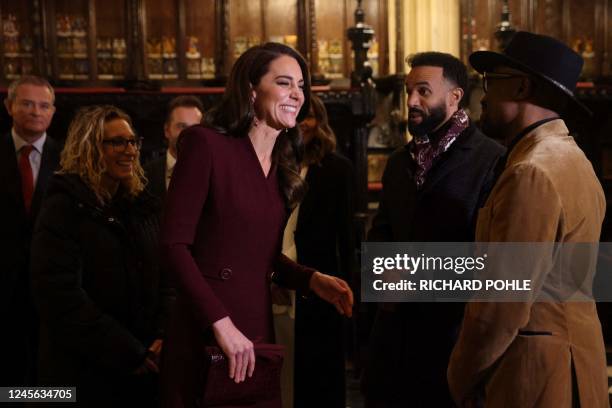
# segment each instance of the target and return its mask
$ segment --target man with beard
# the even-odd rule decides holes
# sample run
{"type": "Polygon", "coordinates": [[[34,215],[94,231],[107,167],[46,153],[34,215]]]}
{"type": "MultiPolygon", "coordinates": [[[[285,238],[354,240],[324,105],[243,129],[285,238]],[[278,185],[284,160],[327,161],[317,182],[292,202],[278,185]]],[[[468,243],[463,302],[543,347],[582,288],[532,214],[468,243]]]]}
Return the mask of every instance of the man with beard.
{"type": "MultiPolygon", "coordinates": [[[[433,52],[415,54],[409,61],[411,70],[406,79],[409,114],[409,129],[413,137],[412,141],[392,154],[389,159],[383,177],[383,191],[379,208],[368,236],[368,241],[425,242],[473,242],[477,212],[485,200],[492,185],[496,164],[505,151],[502,146],[483,135],[470,121],[465,111],[461,108],[467,86],[466,66],[458,59],[448,54],[433,52]]],[[[367,408],[414,407],[451,407],[452,403],[446,380],[446,371],[449,357],[462,317],[463,303],[432,304],[404,303],[398,305],[381,302],[371,335],[367,360],[362,383],[367,408]]]]}
{"type": "Polygon", "coordinates": [[[575,98],[573,93],[583,65],[583,59],[564,44],[550,37],[526,32],[517,32],[503,53],[480,51],[470,55],[470,63],[483,77],[482,122],[510,146],[507,157],[501,162],[499,179],[478,216],[476,239],[480,242],[524,242],[541,249],[529,256],[529,264],[521,267],[515,259],[505,263],[507,255],[500,250],[499,257],[489,257],[488,271],[497,274],[506,267],[528,274],[534,289],[527,299],[507,303],[475,302],[467,304],[461,331],[451,357],[448,372],[449,385],[458,406],[516,407],[609,407],[605,349],[595,303],[589,297],[595,271],[598,243],[606,207],[605,195],[591,164],[570,135],[563,119],[569,113],[587,113],[588,109],[575,98]]]}

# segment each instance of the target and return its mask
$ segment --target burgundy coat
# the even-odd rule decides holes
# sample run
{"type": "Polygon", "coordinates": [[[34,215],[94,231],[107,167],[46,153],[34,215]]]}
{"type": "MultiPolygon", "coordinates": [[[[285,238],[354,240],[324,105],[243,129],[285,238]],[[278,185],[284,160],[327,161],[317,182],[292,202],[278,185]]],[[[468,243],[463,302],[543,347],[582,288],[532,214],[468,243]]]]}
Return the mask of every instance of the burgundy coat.
{"type": "MultiPolygon", "coordinates": [[[[209,128],[194,126],[183,132],[180,141],[178,159],[168,191],[161,241],[162,247],[178,290],[177,304],[169,324],[162,365],[162,398],[164,407],[194,407],[200,389],[203,385],[201,374],[202,351],[212,323],[228,315],[238,329],[254,343],[274,342],[269,287],[272,270],[279,275],[277,280],[294,289],[307,291],[310,278],[314,270],[298,265],[280,254],[282,237],[287,215],[274,164],[266,178],[249,137],[239,138],[221,134],[209,128]]],[[[275,407],[280,405],[273,403],[256,405],[275,407]]]]}

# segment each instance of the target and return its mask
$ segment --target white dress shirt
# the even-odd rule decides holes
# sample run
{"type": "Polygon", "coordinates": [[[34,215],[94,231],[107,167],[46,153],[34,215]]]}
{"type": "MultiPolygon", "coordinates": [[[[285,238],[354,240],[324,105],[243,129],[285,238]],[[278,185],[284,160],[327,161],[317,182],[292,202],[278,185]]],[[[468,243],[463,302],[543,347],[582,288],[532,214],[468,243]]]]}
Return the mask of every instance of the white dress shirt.
{"type": "Polygon", "coordinates": [[[166,155],[166,167],[165,182],[166,190],[168,189],[171,178],[175,164],[176,164],[176,160],[169,151],[170,150],[167,150],[166,155]]]}

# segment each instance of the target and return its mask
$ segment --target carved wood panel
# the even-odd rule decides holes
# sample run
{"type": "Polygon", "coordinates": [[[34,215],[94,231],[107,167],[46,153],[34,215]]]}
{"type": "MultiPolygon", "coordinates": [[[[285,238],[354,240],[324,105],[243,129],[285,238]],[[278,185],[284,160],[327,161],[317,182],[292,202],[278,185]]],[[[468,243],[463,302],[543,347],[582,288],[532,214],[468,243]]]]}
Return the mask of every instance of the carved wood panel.
{"type": "MultiPolygon", "coordinates": [[[[611,75],[610,47],[612,42],[612,35],[610,28],[612,21],[611,9],[612,0],[595,0],[586,2],[579,0],[509,0],[508,4],[511,12],[511,23],[518,30],[526,30],[551,36],[563,41],[582,55],[585,61],[585,67],[582,75],[584,80],[594,80],[611,75]]],[[[500,20],[503,0],[462,0],[462,56],[465,60],[466,54],[481,49],[497,50],[494,39],[494,33],[500,20]]]]}
{"type": "MultiPolygon", "coordinates": [[[[24,44],[31,44],[34,64],[28,61],[26,73],[33,72],[39,73],[64,86],[146,86],[159,87],[162,83],[170,86],[202,84],[210,84],[206,80],[223,80],[236,57],[245,48],[257,42],[282,41],[297,48],[307,57],[316,73],[322,65],[331,76],[348,78],[352,69],[352,50],[345,31],[353,25],[357,0],[101,0],[0,0],[0,24],[10,28],[9,15],[19,14],[20,34],[28,37],[24,44]],[[77,43],[83,46],[77,57],[59,48],[77,43]],[[75,31],[85,34],[74,36],[75,31]]],[[[376,32],[376,42],[369,56],[375,72],[380,76],[388,74],[387,0],[362,0],[366,21],[376,32]]],[[[0,52],[0,84],[5,85],[20,74],[11,56],[0,52]]],[[[0,51],[4,50],[10,35],[0,35],[0,51]]]]}

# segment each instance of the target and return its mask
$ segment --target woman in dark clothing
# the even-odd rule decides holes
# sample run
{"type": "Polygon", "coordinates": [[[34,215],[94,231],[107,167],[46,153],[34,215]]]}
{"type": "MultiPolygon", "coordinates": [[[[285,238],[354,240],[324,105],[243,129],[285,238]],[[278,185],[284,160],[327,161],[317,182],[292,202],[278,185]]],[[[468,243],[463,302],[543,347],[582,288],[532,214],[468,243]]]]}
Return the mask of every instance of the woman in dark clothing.
{"type": "MultiPolygon", "coordinates": [[[[353,255],[352,200],[353,190],[352,167],[349,160],[334,152],[336,145],[335,135],[329,126],[325,106],[319,98],[312,95],[310,113],[300,125],[305,143],[305,163],[308,167],[306,179],[309,189],[300,206],[295,233],[295,240],[298,262],[312,267],[324,273],[350,281],[353,255]]],[[[295,408],[321,406],[332,408],[345,408],[345,375],[343,337],[343,321],[331,306],[314,297],[296,297],[295,345],[295,408]]]]}
{"type": "MultiPolygon", "coordinates": [[[[351,267],[354,254],[352,219],[352,167],[349,160],[334,152],[336,145],[335,135],[329,125],[325,106],[319,98],[312,94],[309,114],[300,124],[305,147],[301,175],[307,181],[308,191],[304,199],[291,216],[284,232],[283,252],[300,263],[311,266],[322,272],[347,280],[351,278],[351,267]]],[[[294,363],[283,368],[283,389],[284,407],[304,407],[323,406],[331,408],[345,408],[345,372],[343,338],[343,321],[332,306],[315,297],[296,297],[285,289],[278,288],[273,285],[276,339],[293,351],[294,363]],[[290,306],[295,301],[295,314],[290,306]]]]}
{"type": "Polygon", "coordinates": [[[111,106],[99,106],[82,109],[71,123],[61,159],[60,170],[49,182],[47,193],[35,231],[32,246],[32,265],[33,289],[41,320],[40,345],[40,385],[77,386],[76,396],[78,404],[83,407],[146,406],[154,404],[164,315],[172,299],[172,291],[163,288],[156,256],[158,228],[157,212],[159,204],[156,199],[143,192],[144,178],[138,159],[141,142],[134,134],[128,115],[111,106]]]}
{"type": "MultiPolygon", "coordinates": [[[[167,196],[162,234],[163,248],[179,290],[176,307],[171,319],[162,364],[162,404],[167,407],[191,407],[196,405],[203,388],[202,370],[203,352],[207,337],[213,338],[229,360],[229,375],[237,384],[247,380],[257,368],[255,364],[254,343],[274,343],[269,285],[272,272],[276,283],[306,292],[310,290],[331,303],[342,313],[351,315],[352,293],[346,282],[297,264],[280,254],[282,233],[289,211],[303,197],[304,187],[295,153],[300,139],[295,124],[308,112],[309,76],[306,63],[294,49],[280,44],[268,43],[248,50],[235,62],[220,106],[208,113],[203,126],[194,126],[184,131],[179,142],[178,158],[167,196]]],[[[256,407],[280,407],[280,398],[250,404],[256,407]]]]}

